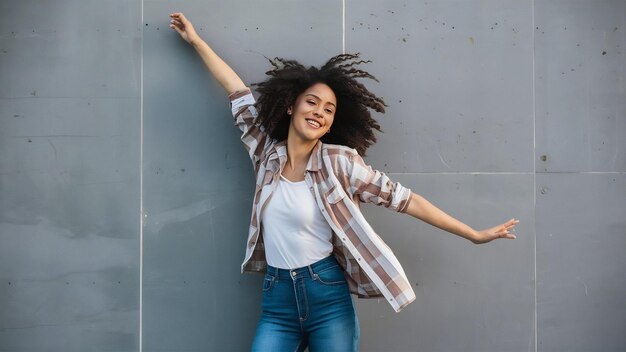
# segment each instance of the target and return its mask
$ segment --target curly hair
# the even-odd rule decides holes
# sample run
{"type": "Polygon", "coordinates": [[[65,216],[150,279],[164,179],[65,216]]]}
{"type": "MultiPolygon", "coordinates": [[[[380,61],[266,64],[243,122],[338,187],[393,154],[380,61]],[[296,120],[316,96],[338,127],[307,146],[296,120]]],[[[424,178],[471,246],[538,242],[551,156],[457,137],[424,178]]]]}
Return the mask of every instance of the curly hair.
{"type": "Polygon", "coordinates": [[[313,67],[306,68],[297,61],[280,58],[268,59],[274,69],[266,72],[270,77],[263,82],[253,83],[260,95],[255,106],[258,112],[258,122],[262,125],[272,138],[281,141],[287,138],[291,115],[286,114],[288,107],[294,105],[296,98],[308,88],[317,83],[323,83],[329,86],[338,100],[331,132],[320,138],[323,143],[339,144],[356,149],[359,154],[364,156],[366,149],[376,142],[375,130],[382,132],[380,126],[370,113],[369,108],[381,113],[385,112],[383,99],[370,92],[357,78],[368,78],[379,82],[373,75],[355,67],[360,64],[371,62],[359,60],[359,53],[335,55],[319,68],[313,67]]]}

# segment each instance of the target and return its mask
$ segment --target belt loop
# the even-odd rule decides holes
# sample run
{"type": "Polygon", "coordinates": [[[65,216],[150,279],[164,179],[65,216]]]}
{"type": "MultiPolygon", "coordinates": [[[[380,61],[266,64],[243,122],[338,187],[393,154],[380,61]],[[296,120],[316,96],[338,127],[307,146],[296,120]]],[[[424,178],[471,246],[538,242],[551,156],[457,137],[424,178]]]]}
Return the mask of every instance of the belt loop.
{"type": "Polygon", "coordinates": [[[277,268],[273,267],[268,265],[268,271],[270,274],[271,275],[277,279],[279,275],[278,270],[277,268]]]}
{"type": "Polygon", "coordinates": [[[307,267],[309,271],[310,277],[313,278],[315,277],[315,274],[311,266],[312,265],[308,265],[307,267]]]}

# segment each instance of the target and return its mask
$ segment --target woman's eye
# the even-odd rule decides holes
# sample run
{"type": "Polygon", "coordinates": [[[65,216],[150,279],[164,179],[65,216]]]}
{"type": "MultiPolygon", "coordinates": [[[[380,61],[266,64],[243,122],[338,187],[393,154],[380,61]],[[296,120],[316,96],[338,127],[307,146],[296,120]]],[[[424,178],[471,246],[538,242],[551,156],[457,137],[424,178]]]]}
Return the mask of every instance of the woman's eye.
{"type": "Polygon", "coordinates": [[[312,101],[307,101],[308,103],[312,105],[316,103],[312,101]]]}
{"type": "Polygon", "coordinates": [[[327,113],[331,114],[332,112],[333,111],[329,109],[325,110],[327,111],[327,113]]]}

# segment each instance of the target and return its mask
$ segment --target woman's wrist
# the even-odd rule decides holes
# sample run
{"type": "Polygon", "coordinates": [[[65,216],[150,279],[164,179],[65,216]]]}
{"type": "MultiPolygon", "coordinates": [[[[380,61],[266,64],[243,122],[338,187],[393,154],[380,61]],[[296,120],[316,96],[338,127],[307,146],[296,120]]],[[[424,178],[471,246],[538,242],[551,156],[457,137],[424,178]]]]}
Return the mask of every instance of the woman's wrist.
{"type": "Polygon", "coordinates": [[[198,48],[204,41],[198,36],[194,36],[196,37],[191,38],[190,37],[189,44],[195,48],[198,48]]]}
{"type": "Polygon", "coordinates": [[[477,241],[480,235],[477,230],[475,230],[472,228],[470,228],[470,230],[465,238],[474,243],[477,243],[474,241],[477,241]]]}

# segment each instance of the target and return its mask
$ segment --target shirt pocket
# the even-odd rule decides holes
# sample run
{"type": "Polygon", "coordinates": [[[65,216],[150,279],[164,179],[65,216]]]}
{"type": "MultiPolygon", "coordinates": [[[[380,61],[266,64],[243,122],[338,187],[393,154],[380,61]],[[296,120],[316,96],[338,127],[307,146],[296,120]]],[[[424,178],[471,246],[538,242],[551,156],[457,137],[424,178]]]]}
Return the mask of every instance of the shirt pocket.
{"type": "Polygon", "coordinates": [[[339,186],[335,185],[330,190],[325,193],[325,197],[328,203],[331,204],[335,204],[342,200],[346,195],[343,189],[339,186]]]}

